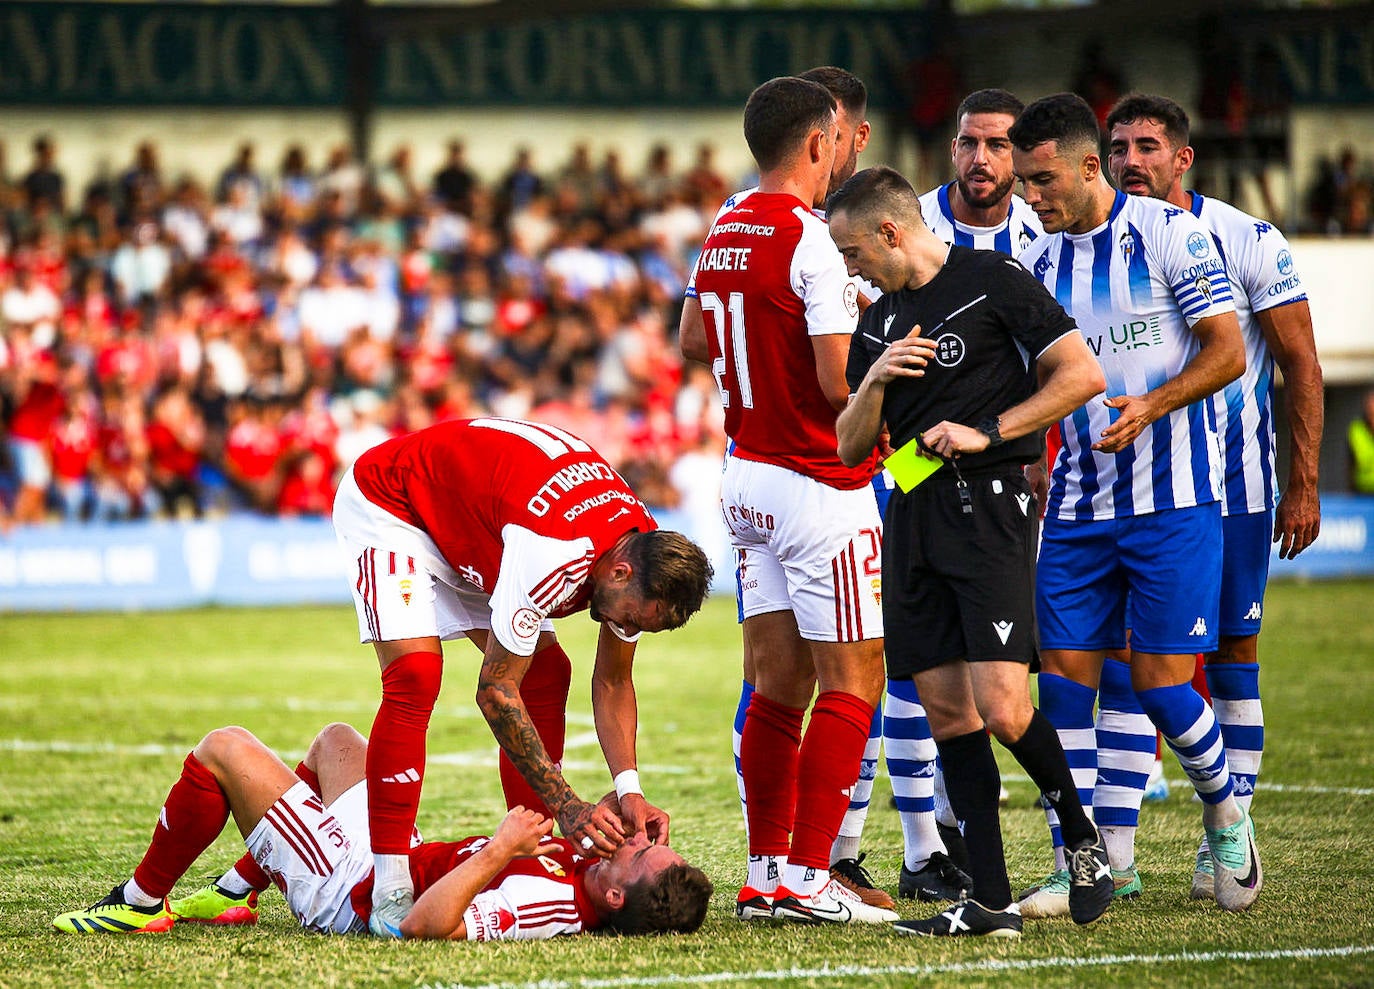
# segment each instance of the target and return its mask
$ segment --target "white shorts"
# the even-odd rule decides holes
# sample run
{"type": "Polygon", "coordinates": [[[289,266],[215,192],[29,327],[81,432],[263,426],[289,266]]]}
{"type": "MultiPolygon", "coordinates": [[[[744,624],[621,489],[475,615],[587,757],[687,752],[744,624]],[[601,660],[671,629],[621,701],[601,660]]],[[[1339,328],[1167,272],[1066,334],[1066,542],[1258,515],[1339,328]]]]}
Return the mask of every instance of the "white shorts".
{"type": "Polygon", "coordinates": [[[303,927],[321,933],[361,933],[367,927],[352,909],[350,895],[354,887],[368,876],[373,867],[365,782],[359,782],[326,807],[305,782],[297,782],[275,802],[245,841],[256,862],[281,888],[291,911],[303,927]]]}
{"type": "Polygon", "coordinates": [[[743,618],[781,610],[793,610],[802,638],[815,641],[849,642],[882,637],[881,586],[881,521],[870,486],[844,492],[780,466],[729,457],[722,480],[722,509],[737,557],[743,618]]]}
{"type": "MultiPolygon", "coordinates": [[[[350,466],[342,478],[334,501],[333,520],[337,541],[354,567],[352,590],[361,642],[389,641],[434,636],[444,640],[456,639],[471,629],[491,629],[490,595],[472,589],[448,564],[431,538],[423,531],[407,523],[366,499],[358,488],[350,466]]],[[[553,631],[553,622],[545,618],[539,630],[553,631]]]]}

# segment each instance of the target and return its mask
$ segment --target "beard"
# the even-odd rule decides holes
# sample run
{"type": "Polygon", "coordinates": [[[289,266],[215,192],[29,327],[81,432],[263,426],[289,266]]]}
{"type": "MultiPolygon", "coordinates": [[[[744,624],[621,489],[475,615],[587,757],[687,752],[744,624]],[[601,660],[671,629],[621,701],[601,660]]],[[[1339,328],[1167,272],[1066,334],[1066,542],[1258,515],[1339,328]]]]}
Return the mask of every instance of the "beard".
{"type": "Polygon", "coordinates": [[[963,178],[956,179],[956,185],[964,201],[974,208],[987,209],[1004,200],[1010,192],[1015,182],[1015,177],[1011,176],[1001,181],[997,181],[991,192],[984,195],[974,195],[969,186],[963,178]]]}

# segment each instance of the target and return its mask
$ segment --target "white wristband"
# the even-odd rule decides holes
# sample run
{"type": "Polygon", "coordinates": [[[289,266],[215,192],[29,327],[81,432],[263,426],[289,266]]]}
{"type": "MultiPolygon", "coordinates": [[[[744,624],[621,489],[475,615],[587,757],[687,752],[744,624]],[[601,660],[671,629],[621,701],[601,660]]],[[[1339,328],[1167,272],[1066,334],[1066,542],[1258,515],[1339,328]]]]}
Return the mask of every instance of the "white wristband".
{"type": "Polygon", "coordinates": [[[622,799],[628,794],[643,794],[637,769],[628,769],[617,774],[614,778],[614,785],[618,799],[622,799]]]}

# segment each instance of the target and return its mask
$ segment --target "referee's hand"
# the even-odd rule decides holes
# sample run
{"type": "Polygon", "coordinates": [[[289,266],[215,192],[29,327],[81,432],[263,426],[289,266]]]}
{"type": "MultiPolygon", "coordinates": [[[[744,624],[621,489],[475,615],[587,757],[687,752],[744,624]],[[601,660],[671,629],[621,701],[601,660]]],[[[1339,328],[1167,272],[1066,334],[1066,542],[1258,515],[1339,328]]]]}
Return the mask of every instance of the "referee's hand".
{"type": "Polygon", "coordinates": [[[935,346],[933,341],[922,336],[922,329],[918,323],[906,336],[890,344],[869,369],[867,376],[872,383],[884,385],[899,378],[918,378],[924,376],[924,369],[935,354],[935,346]]]}
{"type": "Polygon", "coordinates": [[[921,441],[924,446],[940,456],[949,459],[960,455],[977,453],[987,449],[990,441],[988,435],[977,429],[966,425],[947,421],[943,421],[921,433],[921,441]]]}

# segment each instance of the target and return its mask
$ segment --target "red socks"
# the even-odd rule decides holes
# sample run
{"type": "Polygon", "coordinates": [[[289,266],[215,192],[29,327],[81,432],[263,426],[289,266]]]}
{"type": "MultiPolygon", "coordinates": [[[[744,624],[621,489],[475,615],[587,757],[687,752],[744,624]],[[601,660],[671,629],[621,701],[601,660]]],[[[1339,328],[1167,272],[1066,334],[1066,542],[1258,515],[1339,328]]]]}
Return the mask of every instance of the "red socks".
{"type": "Polygon", "coordinates": [[[797,775],[804,710],[789,707],[768,699],[756,690],[751,697],[741,739],[740,758],[747,800],[749,855],[787,855],[797,800],[797,775]]]}
{"type": "Polygon", "coordinates": [[[133,875],[138,887],[151,896],[166,897],[175,883],[220,834],[229,816],[228,800],[215,777],[192,753],[185,758],[181,776],[169,793],[163,806],[148,849],[133,875]]]}
{"type": "MultiPolygon", "coordinates": [[[[800,750],[793,832],[788,864],[825,870],[829,869],[831,848],[850,802],[850,792],[856,780],[872,722],[874,708],[858,697],[847,693],[832,690],[820,693],[812,709],[810,720],[800,750]]],[[[754,792],[745,787],[752,805],[754,792]]]]}
{"type": "Polygon", "coordinates": [[[440,689],[443,657],[430,651],[405,654],[382,670],[382,700],[371,730],[366,760],[366,771],[372,851],[377,854],[407,855],[420,800],[426,753],[425,742],[431,714],[440,689]]]}
{"type": "MultiPolygon", "coordinates": [[[[560,763],[563,757],[566,728],[566,711],[572,671],[571,661],[557,642],[533,654],[531,664],[520,686],[520,693],[537,733],[554,763],[560,763]]],[[[520,805],[552,817],[541,799],[502,749],[499,758],[500,778],[508,809],[520,805]]]]}

